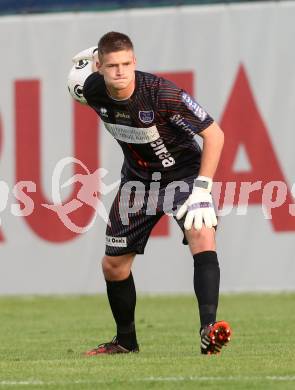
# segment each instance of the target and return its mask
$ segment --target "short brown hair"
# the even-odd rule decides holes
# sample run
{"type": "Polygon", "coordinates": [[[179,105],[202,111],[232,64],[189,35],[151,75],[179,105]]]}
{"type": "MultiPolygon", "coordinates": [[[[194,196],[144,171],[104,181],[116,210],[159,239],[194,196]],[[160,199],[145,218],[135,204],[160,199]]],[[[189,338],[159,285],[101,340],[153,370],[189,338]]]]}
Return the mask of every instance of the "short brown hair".
{"type": "Polygon", "coordinates": [[[115,52],[123,50],[133,50],[133,44],[131,40],[128,36],[124,34],[119,32],[115,32],[111,31],[102,36],[98,43],[98,55],[100,59],[101,59],[104,54],[107,54],[111,52],[115,52]]]}

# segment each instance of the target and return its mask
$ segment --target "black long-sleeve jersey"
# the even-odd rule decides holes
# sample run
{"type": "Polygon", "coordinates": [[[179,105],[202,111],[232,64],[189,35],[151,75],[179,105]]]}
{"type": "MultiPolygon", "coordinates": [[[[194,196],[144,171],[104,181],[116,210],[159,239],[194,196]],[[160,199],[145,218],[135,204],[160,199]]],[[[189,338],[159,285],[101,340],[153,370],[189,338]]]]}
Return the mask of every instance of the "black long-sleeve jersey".
{"type": "Polygon", "coordinates": [[[104,123],[106,129],[110,132],[120,145],[124,154],[124,161],[122,173],[130,179],[151,180],[153,172],[160,172],[162,181],[169,181],[178,180],[196,174],[200,168],[201,149],[195,138],[196,134],[202,131],[213,123],[213,119],[190,95],[166,79],[145,72],[135,71],[135,89],[131,97],[126,100],[115,100],[108,95],[103,76],[96,72],[92,74],[86,79],[83,89],[83,94],[87,101],[88,105],[94,109],[104,123]]]}

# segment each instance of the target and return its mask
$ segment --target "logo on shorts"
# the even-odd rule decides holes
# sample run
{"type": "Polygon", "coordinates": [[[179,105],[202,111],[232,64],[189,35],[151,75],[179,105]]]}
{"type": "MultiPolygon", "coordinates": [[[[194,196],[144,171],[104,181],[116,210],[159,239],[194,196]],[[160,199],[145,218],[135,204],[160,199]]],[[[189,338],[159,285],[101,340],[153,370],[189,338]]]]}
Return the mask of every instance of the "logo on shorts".
{"type": "Polygon", "coordinates": [[[116,247],[127,247],[127,237],[118,237],[106,236],[106,244],[107,246],[116,247]]]}
{"type": "Polygon", "coordinates": [[[150,110],[152,111],[139,111],[139,118],[142,123],[149,124],[153,122],[154,118],[154,111],[150,110]]]}

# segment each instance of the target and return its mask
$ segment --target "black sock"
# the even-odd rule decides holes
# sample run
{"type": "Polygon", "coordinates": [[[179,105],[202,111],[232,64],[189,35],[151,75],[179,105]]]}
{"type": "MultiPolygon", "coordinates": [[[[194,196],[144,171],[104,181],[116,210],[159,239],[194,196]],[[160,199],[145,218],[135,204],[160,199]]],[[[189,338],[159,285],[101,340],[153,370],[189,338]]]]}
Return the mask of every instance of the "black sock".
{"type": "Polygon", "coordinates": [[[219,265],[217,255],[215,251],[204,251],[193,256],[194,260],[194,289],[198,302],[201,327],[203,327],[208,324],[216,321],[216,315],[219,295],[220,273],[219,265]]]}
{"type": "Polygon", "coordinates": [[[110,305],[117,327],[117,339],[120,345],[128,349],[132,349],[136,347],[137,343],[134,319],[136,302],[136,292],[132,272],[127,279],[119,281],[106,281],[107,289],[107,293],[110,305]]]}

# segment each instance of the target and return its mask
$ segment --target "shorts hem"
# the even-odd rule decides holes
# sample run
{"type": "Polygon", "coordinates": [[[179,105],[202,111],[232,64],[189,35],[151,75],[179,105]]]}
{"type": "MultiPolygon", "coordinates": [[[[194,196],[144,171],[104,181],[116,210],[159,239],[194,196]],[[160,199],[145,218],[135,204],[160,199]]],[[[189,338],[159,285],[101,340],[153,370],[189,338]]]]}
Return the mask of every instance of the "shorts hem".
{"type": "Polygon", "coordinates": [[[121,256],[127,254],[135,253],[137,255],[143,255],[144,253],[144,249],[139,249],[133,248],[135,249],[129,248],[124,248],[127,250],[123,250],[119,252],[121,253],[108,253],[107,249],[106,251],[105,249],[105,255],[107,256],[111,256],[116,257],[121,256]]]}

